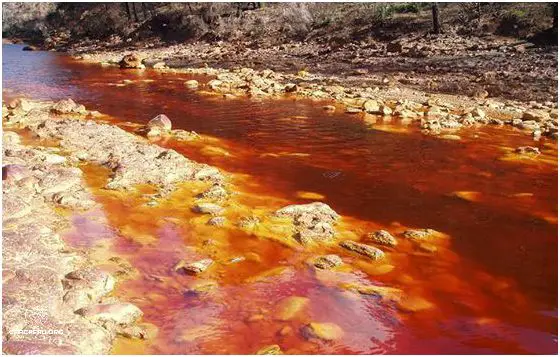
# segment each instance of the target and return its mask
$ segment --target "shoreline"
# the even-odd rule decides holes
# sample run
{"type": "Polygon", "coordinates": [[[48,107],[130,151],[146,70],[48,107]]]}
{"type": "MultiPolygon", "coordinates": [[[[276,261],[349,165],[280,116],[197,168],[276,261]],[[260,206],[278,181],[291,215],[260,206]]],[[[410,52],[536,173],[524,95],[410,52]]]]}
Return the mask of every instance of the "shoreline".
{"type": "Polygon", "coordinates": [[[513,100],[501,100],[487,97],[488,93],[479,93],[478,97],[438,93],[430,93],[389,82],[381,86],[356,87],[346,83],[344,77],[315,74],[303,70],[296,73],[278,72],[268,69],[259,70],[239,66],[224,68],[215,68],[207,66],[192,67],[184,63],[177,63],[173,56],[167,58],[161,55],[161,49],[140,49],[136,51],[118,50],[114,51],[105,49],[100,52],[86,52],[72,55],[75,60],[103,66],[117,66],[127,70],[143,70],[147,68],[157,71],[172,73],[202,74],[209,77],[209,82],[202,84],[190,81],[185,82],[186,88],[203,89],[208,92],[230,98],[245,96],[256,98],[276,98],[293,96],[331,103],[322,107],[327,111],[343,111],[349,115],[360,115],[366,119],[370,116],[391,119],[395,118],[407,123],[413,123],[419,127],[424,134],[439,136],[440,135],[459,134],[462,128],[490,125],[499,127],[504,125],[516,127],[539,141],[543,136],[557,141],[557,104],[550,102],[539,103],[535,102],[525,103],[513,100]]]}

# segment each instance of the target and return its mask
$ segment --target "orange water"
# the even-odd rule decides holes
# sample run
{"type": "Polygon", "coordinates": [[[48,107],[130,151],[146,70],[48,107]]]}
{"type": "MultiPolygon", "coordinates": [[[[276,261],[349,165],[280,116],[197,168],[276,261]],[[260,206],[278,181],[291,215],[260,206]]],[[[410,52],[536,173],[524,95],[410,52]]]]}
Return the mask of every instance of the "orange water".
{"type": "Polygon", "coordinates": [[[233,227],[217,228],[204,225],[204,219],[189,211],[195,194],[204,189],[203,185],[186,184],[157,207],[143,207],[150,188],[127,194],[102,190],[108,172],[95,166],[84,166],[88,181],[103,209],[96,213],[107,218],[111,228],[100,227],[90,215],[74,215],[75,227],[65,238],[75,246],[109,245],[110,253],[126,258],[140,274],[119,284],[116,294],[137,304],[145,313],[144,320],[159,327],[157,338],[146,342],[118,339],[115,353],[253,353],[266,345],[277,344],[287,353],[553,353],[557,352],[557,142],[535,141],[511,128],[462,131],[462,141],[450,141],[427,137],[397,122],[385,123],[375,118],[322,112],[323,103],[289,98],[277,100],[224,99],[187,90],[182,83],[193,76],[121,70],[77,63],[52,53],[21,52],[17,46],[4,46],[4,88],[8,97],[21,93],[36,98],[58,99],[68,95],[89,108],[109,114],[117,121],[143,123],[161,112],[170,116],[176,128],[198,131],[205,139],[190,143],[159,141],[195,160],[216,166],[228,173],[237,193],[229,218],[233,221],[250,210],[262,215],[288,204],[315,201],[301,197],[302,191],[323,195],[322,200],[343,216],[343,226],[358,237],[377,228],[397,233],[408,227],[431,228],[451,236],[437,245],[437,253],[420,252],[415,245],[402,241],[396,249],[387,249],[387,262],[372,265],[332,247],[312,250],[292,248],[233,227]],[[394,302],[341,290],[340,282],[385,285],[402,289],[407,296],[420,297],[434,303],[434,309],[404,314],[394,302]],[[335,342],[307,341],[300,332],[302,326],[310,321],[337,323],[345,334],[335,342]],[[335,273],[317,273],[305,263],[312,255],[334,252],[344,257],[347,268],[335,273]],[[279,300],[290,295],[310,298],[307,306],[293,321],[283,322],[273,318],[279,300]],[[211,256],[217,263],[199,278],[175,273],[172,268],[181,259],[192,260],[211,256]],[[537,159],[518,159],[509,152],[522,144],[539,146],[543,154],[537,159]],[[202,279],[215,281],[217,288],[204,294],[185,293],[189,286],[202,279]],[[475,191],[464,200],[451,193],[458,191],[475,191]],[[287,325],[293,331],[284,337],[277,332],[287,325]],[[380,274],[382,265],[393,265],[392,271],[380,274]],[[263,315],[259,321],[247,321],[256,315],[263,315]]]}

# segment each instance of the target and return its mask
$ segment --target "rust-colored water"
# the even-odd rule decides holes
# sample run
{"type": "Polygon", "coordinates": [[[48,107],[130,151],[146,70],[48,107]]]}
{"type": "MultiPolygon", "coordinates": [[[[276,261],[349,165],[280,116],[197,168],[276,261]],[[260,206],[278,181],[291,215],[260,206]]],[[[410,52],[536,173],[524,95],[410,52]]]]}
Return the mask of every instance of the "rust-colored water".
{"type": "Polygon", "coordinates": [[[6,95],[24,94],[34,98],[58,99],[69,96],[88,107],[109,114],[118,121],[143,123],[161,112],[169,115],[175,127],[196,131],[205,138],[191,143],[160,141],[159,145],[171,147],[195,160],[217,166],[228,173],[239,194],[234,196],[228,218],[232,221],[245,214],[263,215],[286,204],[315,201],[304,193],[311,192],[344,216],[342,229],[357,237],[368,231],[382,228],[397,233],[409,227],[435,229],[450,236],[438,243],[436,253],[426,253],[403,241],[397,249],[388,250],[387,262],[370,264],[330,247],[309,252],[226,225],[223,229],[207,226],[205,220],[190,211],[194,195],[205,188],[203,184],[186,184],[157,207],[144,206],[150,187],[128,194],[103,191],[107,173],[104,169],[85,165],[86,177],[112,229],[100,228],[92,217],[75,215],[75,229],[67,235],[68,242],[80,246],[108,245],[110,253],[126,259],[139,273],[120,284],[115,295],[131,300],[145,312],[144,320],[159,327],[157,338],[147,342],[120,339],[115,345],[115,353],[254,353],[262,347],[276,343],[287,353],[465,353],[528,353],[551,354],[557,352],[557,142],[537,142],[513,129],[486,129],[461,132],[461,142],[430,138],[396,123],[372,123],[375,119],[321,111],[322,103],[303,100],[228,100],[196,93],[182,86],[188,75],[130,71],[81,64],[56,54],[21,52],[19,46],[4,46],[3,83],[6,95]],[[408,297],[425,299],[435,306],[430,310],[403,313],[392,301],[345,291],[339,287],[342,282],[385,285],[401,289],[408,297]],[[337,323],[344,331],[343,337],[332,342],[306,341],[299,330],[310,321],[337,323]],[[334,273],[316,273],[304,262],[312,255],[333,251],[343,256],[348,267],[334,273]],[[290,322],[273,318],[280,299],[296,295],[310,299],[304,311],[290,322]],[[196,259],[211,256],[217,263],[201,277],[183,276],[172,269],[179,259],[196,259]],[[539,145],[543,154],[535,159],[519,159],[510,154],[512,148],[524,145],[539,145]],[[218,286],[202,295],[185,292],[199,282],[215,282],[218,286]]]}

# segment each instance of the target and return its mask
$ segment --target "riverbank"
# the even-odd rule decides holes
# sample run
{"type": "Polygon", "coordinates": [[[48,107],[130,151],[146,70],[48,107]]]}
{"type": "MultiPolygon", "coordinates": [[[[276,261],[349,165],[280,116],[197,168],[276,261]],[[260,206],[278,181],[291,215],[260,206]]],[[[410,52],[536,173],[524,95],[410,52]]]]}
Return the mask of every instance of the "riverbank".
{"type": "MultiPolygon", "coordinates": [[[[134,305],[110,296],[120,280],[100,267],[100,262],[91,257],[88,251],[68,247],[62,238],[73,226],[73,212],[95,213],[99,208],[85,182],[83,173],[76,160],[51,142],[36,143],[21,131],[22,118],[33,112],[36,120],[45,120],[52,105],[48,103],[33,103],[22,100],[15,100],[9,109],[3,106],[3,118],[10,117],[13,125],[4,125],[3,142],[3,318],[4,325],[3,342],[3,352],[13,354],[109,354],[115,336],[130,334],[143,335],[145,330],[142,324],[135,324],[143,313],[134,305]]],[[[100,216],[100,225],[108,223],[100,216]]]]}
{"type": "MultiPolygon", "coordinates": [[[[551,79],[531,85],[520,76],[514,76],[523,86],[514,86],[509,82],[512,75],[497,77],[488,72],[483,75],[495,81],[492,85],[501,88],[532,88],[538,91],[551,91],[552,95],[538,94],[539,101],[522,101],[504,98],[501,92],[492,98],[486,89],[469,90],[468,86],[458,85],[457,94],[448,94],[444,88],[431,87],[427,84],[407,85],[433,79],[423,71],[403,73],[404,77],[399,79],[386,73],[386,69],[394,67],[394,63],[414,61],[406,65],[419,68],[430,67],[428,63],[417,63],[403,44],[399,44],[397,53],[387,53],[387,46],[380,50],[384,54],[374,60],[382,69],[375,72],[349,64],[339,64],[343,67],[332,70],[339,74],[288,69],[291,56],[285,53],[291,51],[299,51],[306,46],[294,44],[271,49],[253,50],[249,47],[241,49],[229,44],[210,45],[201,43],[160,48],[152,44],[145,44],[113,49],[97,45],[76,47],[71,50],[76,59],[105,66],[120,66],[124,68],[141,70],[146,67],[157,71],[208,75],[209,81],[201,84],[200,89],[231,97],[247,95],[258,98],[289,96],[315,99],[325,103],[324,109],[328,111],[344,111],[350,115],[361,115],[367,121],[380,117],[384,120],[398,119],[407,124],[411,122],[419,126],[424,133],[434,135],[460,134],[462,128],[489,125],[499,126],[506,125],[518,128],[538,140],[542,137],[557,139],[557,106],[555,98],[557,91],[555,64],[556,52],[546,52],[507,40],[469,46],[460,42],[452,46],[453,38],[422,39],[428,43],[445,43],[450,48],[445,61],[438,55],[442,50],[437,44],[426,60],[443,60],[432,66],[443,74],[437,81],[448,82],[453,74],[442,68],[442,63],[454,58],[469,58],[464,65],[470,68],[476,63],[477,70],[486,66],[492,66],[493,70],[501,71],[505,68],[515,68],[521,73],[538,75],[534,71],[525,70],[522,62],[546,72],[537,76],[551,79]],[[262,63],[254,68],[247,68],[256,62],[262,63]],[[210,64],[219,64],[221,68],[212,68],[210,64]],[[281,68],[276,73],[269,68],[281,68]],[[487,64],[481,67],[480,61],[487,64]],[[388,65],[387,60],[395,62],[388,65]]],[[[316,63],[323,63],[319,55],[305,56],[316,63]]],[[[480,84],[480,73],[469,80],[480,84]]],[[[196,83],[184,83],[197,88],[196,83]]],[[[513,97],[522,98],[527,93],[513,97]]],[[[299,68],[314,68],[304,65],[299,68]]]]}

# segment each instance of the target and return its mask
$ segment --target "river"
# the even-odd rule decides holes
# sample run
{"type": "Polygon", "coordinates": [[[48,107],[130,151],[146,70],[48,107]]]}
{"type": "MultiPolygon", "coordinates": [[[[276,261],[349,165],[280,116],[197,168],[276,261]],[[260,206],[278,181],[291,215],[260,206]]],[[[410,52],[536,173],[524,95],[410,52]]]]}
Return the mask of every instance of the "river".
{"type": "MultiPolygon", "coordinates": [[[[179,354],[253,353],[265,346],[278,343],[286,353],[496,354],[511,353],[553,354],[557,352],[557,143],[544,139],[539,142],[513,128],[466,129],[460,133],[462,141],[446,140],[423,135],[415,127],[337,112],[325,113],[322,102],[291,98],[276,100],[228,99],[199,93],[184,86],[184,81],[193,78],[205,83],[209,78],[148,70],[140,71],[80,63],[67,56],[51,52],[25,52],[20,45],[3,45],[3,97],[23,95],[31,98],[56,100],[68,97],[123,122],[145,123],[157,114],[165,113],[177,127],[215,138],[211,145],[162,141],[158,144],[171,147],[192,159],[213,165],[230,174],[243,195],[240,201],[262,210],[281,208],[282,204],[312,202],[309,191],[333,208],[360,233],[382,228],[397,233],[405,227],[434,229],[450,236],[448,243],[433,253],[420,252],[406,245],[391,252],[393,269],[376,275],[349,271],[363,281],[397,287],[430,300],[436,308],[414,313],[401,313],[390,303],[374,297],[343,292],[328,283],[339,278],[317,276],[302,263],[307,257],[305,252],[234,230],[198,227],[196,217],[184,208],[180,191],[167,206],[149,210],[142,208],[138,197],[125,198],[101,190],[106,173],[98,168],[89,168],[90,183],[116,233],[109,239],[111,250],[126,258],[141,274],[120,284],[115,294],[133,300],[145,313],[144,320],[156,325],[160,332],[153,342],[118,340],[115,353],[164,353],[179,354]],[[224,261],[242,255],[245,260],[223,265],[211,278],[220,288],[208,298],[181,293],[193,280],[169,271],[179,257],[192,254],[190,249],[209,237],[219,242],[215,255],[224,261]],[[310,299],[305,318],[285,323],[269,317],[277,300],[293,295],[310,299]],[[335,341],[307,341],[298,331],[307,321],[334,322],[344,330],[343,337],[335,341]],[[543,153],[538,159],[512,160],[510,149],[526,145],[538,146],[543,153]],[[130,238],[149,234],[152,240],[130,238]],[[245,259],[250,251],[259,259],[245,259]],[[251,278],[265,272],[266,279],[251,278]]],[[[76,214],[76,228],[66,237],[70,245],[93,246],[91,232],[81,232],[88,218],[76,214]]]]}

